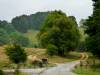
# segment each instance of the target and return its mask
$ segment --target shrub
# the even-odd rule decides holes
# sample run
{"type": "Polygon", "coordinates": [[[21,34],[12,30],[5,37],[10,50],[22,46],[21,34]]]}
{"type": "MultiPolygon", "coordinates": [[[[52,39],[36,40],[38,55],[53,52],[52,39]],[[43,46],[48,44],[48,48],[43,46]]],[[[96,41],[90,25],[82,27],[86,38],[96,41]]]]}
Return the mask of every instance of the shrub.
{"type": "Polygon", "coordinates": [[[56,53],[57,55],[57,47],[55,45],[49,44],[47,47],[47,54],[51,56],[55,55],[56,53]]]}

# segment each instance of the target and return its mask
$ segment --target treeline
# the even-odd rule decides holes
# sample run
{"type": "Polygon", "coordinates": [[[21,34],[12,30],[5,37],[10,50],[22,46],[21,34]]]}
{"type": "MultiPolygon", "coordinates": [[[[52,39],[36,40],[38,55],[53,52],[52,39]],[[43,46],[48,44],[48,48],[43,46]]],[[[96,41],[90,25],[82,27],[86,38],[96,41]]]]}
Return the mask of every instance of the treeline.
{"type": "Polygon", "coordinates": [[[40,30],[41,26],[45,20],[45,19],[49,12],[36,12],[38,13],[27,16],[27,15],[18,16],[12,19],[12,22],[11,22],[15,29],[20,32],[24,33],[31,29],[38,30],[40,30]]]}
{"type": "Polygon", "coordinates": [[[9,23],[6,21],[0,21],[0,46],[8,44],[16,43],[21,45],[22,46],[27,46],[29,43],[29,41],[27,37],[26,37],[21,33],[17,31],[16,30],[11,23],[9,23]]]}
{"type": "Polygon", "coordinates": [[[21,45],[22,46],[26,46],[30,45],[31,41],[29,41],[28,37],[24,36],[23,32],[24,33],[28,32],[27,31],[32,29],[33,30],[39,30],[44,21],[46,16],[47,16],[49,12],[36,12],[38,13],[27,16],[27,15],[18,16],[12,19],[11,23],[10,23],[6,21],[1,21],[0,19],[0,46],[8,44],[17,43],[21,45]]]}

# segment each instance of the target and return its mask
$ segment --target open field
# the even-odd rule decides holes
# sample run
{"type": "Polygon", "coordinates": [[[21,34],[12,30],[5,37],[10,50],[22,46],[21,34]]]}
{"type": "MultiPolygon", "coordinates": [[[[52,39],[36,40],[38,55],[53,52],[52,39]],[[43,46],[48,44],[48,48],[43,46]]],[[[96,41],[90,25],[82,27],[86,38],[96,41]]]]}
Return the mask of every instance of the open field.
{"type": "MultiPolygon", "coordinates": [[[[52,57],[47,55],[46,53],[45,53],[46,49],[39,49],[39,48],[27,48],[25,50],[27,54],[27,55],[33,55],[33,56],[37,56],[38,58],[41,59],[41,58],[48,58],[49,63],[54,63],[54,64],[65,63],[65,62],[70,62],[70,61],[78,60],[80,58],[80,53],[79,52],[70,52],[69,55],[64,58],[63,57],[59,57],[59,56],[53,56],[52,57]]],[[[4,52],[5,50],[4,50],[4,47],[0,47],[0,66],[1,68],[14,68],[12,66],[14,66],[14,64],[12,64],[12,62],[8,60],[8,57],[5,55],[5,52],[4,52]]],[[[29,63],[26,63],[29,64],[29,63]]],[[[28,62],[28,61],[27,61],[28,62]]]]}

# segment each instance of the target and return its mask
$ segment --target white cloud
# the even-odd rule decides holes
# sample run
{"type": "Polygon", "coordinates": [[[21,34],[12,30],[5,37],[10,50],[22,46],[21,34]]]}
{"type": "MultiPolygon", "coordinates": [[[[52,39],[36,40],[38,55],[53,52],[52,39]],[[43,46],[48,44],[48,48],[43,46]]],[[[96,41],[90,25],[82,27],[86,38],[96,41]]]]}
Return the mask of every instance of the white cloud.
{"type": "Polygon", "coordinates": [[[78,21],[82,18],[86,18],[88,16],[92,14],[92,1],[90,0],[0,0],[0,19],[2,20],[6,20],[10,21],[13,17],[24,14],[32,14],[39,11],[46,11],[58,9],[59,11],[59,9],[65,12],[66,14],[76,16],[76,17],[78,21]]]}

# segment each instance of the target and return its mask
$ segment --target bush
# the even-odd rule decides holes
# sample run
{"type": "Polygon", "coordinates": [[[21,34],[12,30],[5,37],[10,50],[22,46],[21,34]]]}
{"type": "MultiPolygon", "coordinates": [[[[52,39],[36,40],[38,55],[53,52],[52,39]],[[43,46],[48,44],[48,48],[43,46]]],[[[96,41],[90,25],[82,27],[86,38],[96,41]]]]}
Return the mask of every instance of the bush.
{"type": "Polygon", "coordinates": [[[16,64],[22,63],[26,61],[26,59],[27,55],[26,55],[25,51],[20,45],[14,44],[15,45],[9,46],[5,49],[6,51],[7,56],[8,55],[10,60],[16,64]]]}
{"type": "Polygon", "coordinates": [[[15,44],[11,46],[10,46],[5,49],[6,51],[7,56],[8,55],[10,60],[17,65],[15,72],[15,75],[19,75],[19,73],[20,63],[24,63],[26,61],[27,57],[25,50],[19,45],[15,44]]]}
{"type": "Polygon", "coordinates": [[[57,55],[57,47],[55,45],[49,44],[47,47],[47,54],[51,56],[56,55],[57,55]]]}

